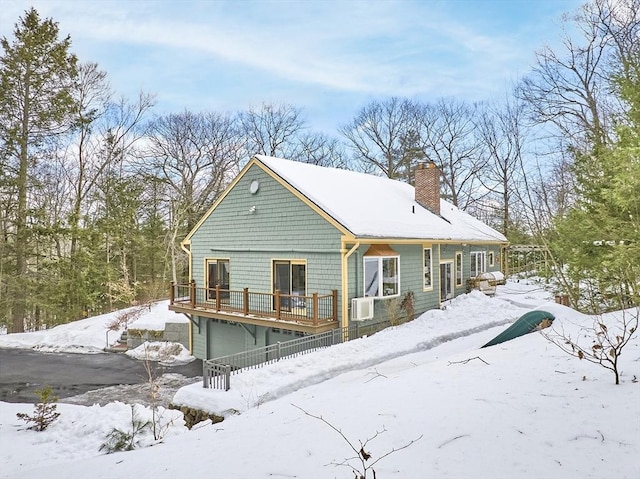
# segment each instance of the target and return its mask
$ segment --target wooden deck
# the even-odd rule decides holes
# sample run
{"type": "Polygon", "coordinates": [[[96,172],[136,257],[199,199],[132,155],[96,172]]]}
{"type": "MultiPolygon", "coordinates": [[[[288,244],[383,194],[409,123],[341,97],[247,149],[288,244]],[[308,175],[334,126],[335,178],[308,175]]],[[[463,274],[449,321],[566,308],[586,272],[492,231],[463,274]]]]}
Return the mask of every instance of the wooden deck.
{"type": "Polygon", "coordinates": [[[323,295],[316,293],[306,296],[282,294],[278,291],[274,293],[254,292],[246,288],[239,290],[223,289],[218,286],[214,289],[197,287],[194,281],[187,284],[171,284],[169,309],[176,312],[246,324],[277,328],[314,334],[337,328],[338,322],[337,290],[323,295]]]}

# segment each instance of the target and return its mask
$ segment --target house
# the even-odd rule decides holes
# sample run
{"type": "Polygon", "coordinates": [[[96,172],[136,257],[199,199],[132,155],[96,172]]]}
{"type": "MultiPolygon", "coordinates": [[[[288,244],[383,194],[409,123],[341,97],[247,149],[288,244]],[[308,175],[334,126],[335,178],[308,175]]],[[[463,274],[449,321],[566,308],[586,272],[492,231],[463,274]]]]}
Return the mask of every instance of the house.
{"type": "Polygon", "coordinates": [[[186,315],[191,319],[193,355],[206,360],[348,325],[361,320],[365,324],[386,320],[403,300],[408,300],[417,315],[467,291],[467,281],[483,272],[500,270],[507,241],[503,235],[440,198],[440,173],[433,163],[420,166],[415,172],[415,188],[407,183],[367,174],[258,155],[252,158],[181,244],[189,256],[190,284],[172,285],[169,309],[186,315]]]}

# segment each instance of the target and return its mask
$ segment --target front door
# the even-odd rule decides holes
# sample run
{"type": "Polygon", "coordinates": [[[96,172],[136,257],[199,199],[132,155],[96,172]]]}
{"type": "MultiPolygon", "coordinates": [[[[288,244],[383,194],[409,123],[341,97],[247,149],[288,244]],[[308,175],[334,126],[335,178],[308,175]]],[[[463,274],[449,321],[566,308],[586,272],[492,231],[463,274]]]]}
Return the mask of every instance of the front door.
{"type": "Polygon", "coordinates": [[[453,298],[453,263],[449,262],[445,263],[440,263],[440,300],[445,301],[453,298]]]}

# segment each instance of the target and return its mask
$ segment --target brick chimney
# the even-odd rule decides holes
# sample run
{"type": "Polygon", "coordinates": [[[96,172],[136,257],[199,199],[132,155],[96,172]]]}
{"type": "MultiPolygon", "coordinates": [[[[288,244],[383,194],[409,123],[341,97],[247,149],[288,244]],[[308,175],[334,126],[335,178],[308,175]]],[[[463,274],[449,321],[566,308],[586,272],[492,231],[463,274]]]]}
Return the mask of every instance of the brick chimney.
{"type": "Polygon", "coordinates": [[[426,165],[420,162],[415,171],[415,201],[436,215],[440,216],[440,170],[436,167],[435,162],[431,161],[426,165]]]}

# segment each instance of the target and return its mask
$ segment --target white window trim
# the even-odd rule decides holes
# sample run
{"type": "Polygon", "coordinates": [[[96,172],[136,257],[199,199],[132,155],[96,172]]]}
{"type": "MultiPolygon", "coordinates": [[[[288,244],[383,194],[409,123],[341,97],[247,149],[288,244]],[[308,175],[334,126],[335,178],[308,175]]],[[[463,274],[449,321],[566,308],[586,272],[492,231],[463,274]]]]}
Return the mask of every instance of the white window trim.
{"type": "Polygon", "coordinates": [[[422,281],[423,291],[432,291],[434,286],[433,287],[434,282],[433,277],[433,247],[423,247],[422,268],[422,281]],[[430,274],[431,282],[430,286],[425,286],[425,274],[426,270],[425,263],[425,253],[426,249],[430,251],[430,274]]]}
{"type": "Polygon", "coordinates": [[[381,299],[397,297],[401,295],[400,288],[401,284],[400,269],[400,259],[399,255],[394,256],[363,256],[363,296],[366,296],[366,286],[365,263],[368,260],[376,259],[378,262],[378,296],[368,296],[377,299],[381,299]],[[384,295],[383,288],[384,279],[383,276],[383,259],[395,259],[397,263],[397,293],[392,295],[384,295]]]}
{"type": "Polygon", "coordinates": [[[495,255],[493,251],[489,251],[487,254],[488,262],[488,266],[490,267],[494,267],[495,265],[495,255]]]}
{"type": "Polygon", "coordinates": [[[487,270],[487,256],[486,251],[470,251],[470,262],[471,260],[470,269],[470,276],[473,278],[487,270]],[[472,276],[471,266],[476,265],[476,274],[472,276]],[[476,255],[479,255],[481,259],[480,264],[478,269],[478,261],[476,255]],[[473,256],[476,256],[475,260],[474,260],[473,256]]]}
{"type": "Polygon", "coordinates": [[[454,269],[455,279],[454,283],[455,287],[463,286],[464,282],[464,255],[462,251],[456,251],[455,256],[454,269]],[[458,269],[458,258],[460,258],[460,265],[458,269]],[[461,282],[458,282],[458,278],[459,280],[461,282]]]}
{"type": "Polygon", "coordinates": [[[438,270],[439,276],[439,281],[442,283],[444,279],[441,275],[441,270],[440,266],[447,264],[451,266],[452,275],[451,276],[451,298],[442,298],[442,287],[440,287],[439,298],[440,296],[440,302],[447,301],[452,299],[456,296],[455,289],[455,281],[456,283],[455,274],[455,261],[449,260],[444,260],[439,262],[439,266],[438,270]]]}

